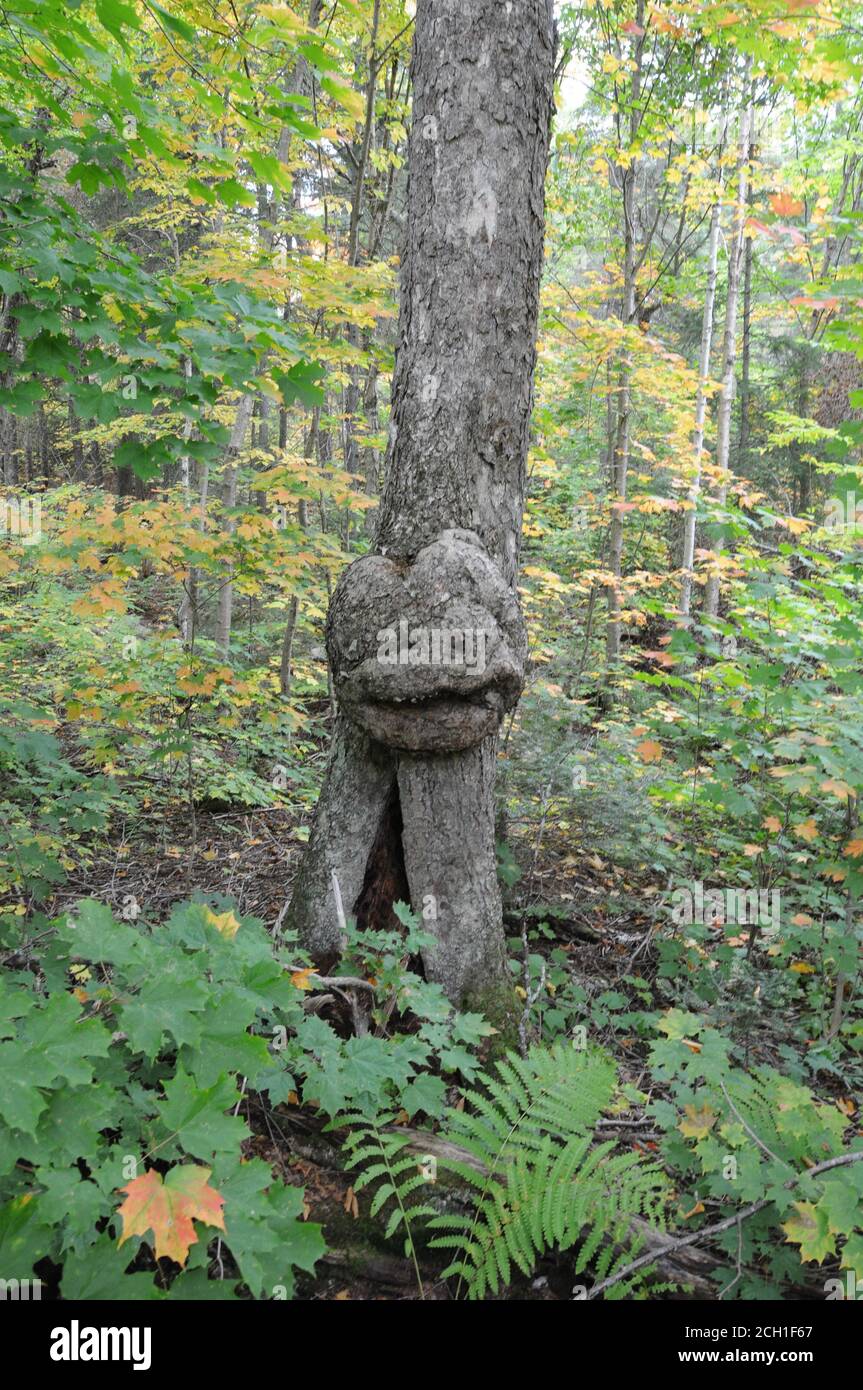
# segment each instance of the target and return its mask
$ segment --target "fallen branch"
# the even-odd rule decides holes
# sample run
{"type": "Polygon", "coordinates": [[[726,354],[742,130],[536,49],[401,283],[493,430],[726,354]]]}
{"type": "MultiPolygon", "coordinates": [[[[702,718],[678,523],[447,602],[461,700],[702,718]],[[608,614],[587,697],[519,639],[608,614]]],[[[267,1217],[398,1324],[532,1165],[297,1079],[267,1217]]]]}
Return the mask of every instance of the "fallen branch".
{"type": "MultiPolygon", "coordinates": [[[[706,1241],[745,1220],[770,1204],[770,1198],[764,1198],[712,1225],[704,1227],[683,1237],[672,1237],[654,1229],[641,1219],[635,1219],[630,1226],[631,1233],[650,1248],[615,1274],[594,1287],[586,1296],[593,1300],[610,1287],[649,1264],[655,1264],[657,1273],[666,1281],[689,1284],[696,1297],[715,1299],[715,1287],[708,1275],[714,1271],[719,1261],[716,1256],[698,1248],[698,1243],[706,1241]]],[[[474,1156],[451,1141],[427,1132],[399,1127],[398,1133],[410,1135],[409,1149],[419,1155],[429,1155],[465,1163],[482,1175],[486,1169],[474,1156]]],[[[784,1186],[791,1188],[802,1178],[816,1176],[829,1170],[863,1160],[863,1150],[826,1160],[789,1180],[784,1186]]]]}
{"type": "MultiPolygon", "coordinates": [[[[738,1211],[727,1218],[710,1226],[704,1227],[684,1237],[670,1238],[665,1251],[670,1254],[728,1230],[770,1205],[771,1198],[763,1198],[738,1211]]],[[[592,1288],[587,1295],[588,1299],[594,1299],[609,1288],[656,1259],[654,1252],[647,1252],[611,1276],[592,1288]]],[[[812,1177],[829,1170],[863,1160],[863,1150],[829,1159],[794,1177],[783,1185],[787,1188],[792,1188],[804,1177],[812,1177]]]]}

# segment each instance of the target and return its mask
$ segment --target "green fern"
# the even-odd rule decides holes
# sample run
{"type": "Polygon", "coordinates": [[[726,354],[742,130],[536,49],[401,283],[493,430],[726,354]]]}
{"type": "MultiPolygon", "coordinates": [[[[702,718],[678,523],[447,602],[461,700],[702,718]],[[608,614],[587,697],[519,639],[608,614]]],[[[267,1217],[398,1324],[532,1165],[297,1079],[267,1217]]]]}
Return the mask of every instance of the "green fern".
{"type": "Polygon", "coordinates": [[[404,1252],[413,1264],[420,1297],[425,1298],[411,1222],[436,1215],[434,1208],[424,1204],[411,1204],[410,1199],[413,1193],[428,1181],[415,1154],[404,1154],[413,1137],[386,1128],[396,1122],[396,1113],[381,1113],[372,1119],[360,1112],[350,1112],[339,1117],[338,1126],[347,1125],[351,1130],[345,1142],[349,1167],[363,1169],[352,1185],[356,1193],[374,1181],[380,1182],[372,1201],[369,1214],[374,1218],[392,1201],[384,1237],[390,1239],[401,1227],[404,1231],[404,1252]]]}
{"type": "MultiPolygon", "coordinates": [[[[633,1153],[615,1154],[613,1142],[592,1146],[592,1134],[615,1089],[616,1071],[608,1056],[598,1051],[583,1052],[562,1044],[550,1049],[536,1047],[524,1058],[511,1054],[497,1065],[497,1076],[484,1076],[482,1089],[464,1093],[469,1109],[451,1114],[448,1135],[477,1164],[441,1158],[440,1164],[469,1184],[474,1210],[469,1216],[433,1216],[430,1228],[446,1232],[431,1242],[432,1247],[454,1250],[457,1256],[443,1276],[459,1274],[471,1299],[494,1293],[511,1281],[514,1267],[529,1277],[540,1255],[554,1247],[564,1250],[580,1243],[574,1269],[577,1276],[591,1264],[598,1279],[604,1279],[628,1262],[641,1243],[630,1236],[631,1219],[640,1216],[661,1227],[667,1194],[665,1177],[658,1166],[633,1153]]],[[[614,1297],[631,1296],[636,1283],[628,1279],[615,1286],[614,1297]]]]}

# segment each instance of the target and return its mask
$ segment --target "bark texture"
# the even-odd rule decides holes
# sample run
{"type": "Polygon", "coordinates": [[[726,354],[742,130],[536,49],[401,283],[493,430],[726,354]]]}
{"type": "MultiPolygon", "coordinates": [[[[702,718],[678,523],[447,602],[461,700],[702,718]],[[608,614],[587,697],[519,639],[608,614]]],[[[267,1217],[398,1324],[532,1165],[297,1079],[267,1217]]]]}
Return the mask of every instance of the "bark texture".
{"type": "Polygon", "coordinates": [[[292,902],[291,921],[316,955],[337,948],[339,932],[336,884],[346,912],[374,924],[368,906],[401,881],[436,942],[422,957],[427,978],[440,982],[454,1003],[500,987],[505,978],[504,944],[495,864],[493,794],[499,718],[519,699],[527,643],[515,590],[523,503],[543,240],[543,196],[552,101],[554,31],[550,0],[418,0],[414,44],[407,231],[386,477],[373,553],[351,564],[338,583],[328,617],[327,648],[341,712],[325,784],[292,902]]]}
{"type": "Polygon", "coordinates": [[[522,690],[527,643],[518,600],[474,532],[449,529],[420,551],[413,563],[372,554],[351,565],[336,588],[328,616],[327,648],[340,705],[351,719],[388,746],[406,751],[437,753],[469,749],[496,732],[500,716],[515,705],[522,690]]]}

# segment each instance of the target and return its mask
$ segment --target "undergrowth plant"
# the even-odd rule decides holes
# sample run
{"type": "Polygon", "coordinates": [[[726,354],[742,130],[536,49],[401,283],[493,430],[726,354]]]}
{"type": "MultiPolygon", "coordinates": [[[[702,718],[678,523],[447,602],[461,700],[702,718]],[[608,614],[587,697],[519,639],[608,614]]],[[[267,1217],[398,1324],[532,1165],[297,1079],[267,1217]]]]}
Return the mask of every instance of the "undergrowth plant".
{"type": "MultiPolygon", "coordinates": [[[[660,1167],[635,1153],[615,1154],[613,1141],[593,1146],[593,1132],[603,1110],[611,1103],[617,1079],[614,1064],[606,1054],[559,1044],[549,1049],[533,1047],[525,1058],[511,1052],[496,1065],[496,1075],[484,1075],[482,1087],[465,1092],[465,1110],[451,1112],[447,1133],[474,1161],[443,1158],[440,1165],[457,1174],[470,1187],[473,1212],[465,1216],[438,1215],[431,1222],[433,1229],[446,1232],[433,1240],[433,1247],[452,1250],[456,1256],[444,1274],[458,1276],[471,1299],[494,1293],[511,1281],[514,1266],[529,1276],[538,1258],[553,1247],[563,1251],[579,1245],[572,1272],[577,1276],[592,1266],[601,1280],[621,1266],[639,1243],[630,1230],[633,1218],[642,1217],[661,1228],[668,1195],[667,1181],[660,1167]]],[[[633,1295],[641,1279],[617,1285],[617,1296],[633,1295]]]]}
{"type": "Polygon", "coordinates": [[[813,1266],[823,1266],[822,1281],[834,1269],[863,1273],[863,1139],[850,1119],[855,1106],[846,1098],[820,1100],[805,1085],[767,1066],[746,1071],[735,1065],[727,1040],[697,1017],[674,1008],[658,1021],[664,1037],[651,1048],[651,1074],[669,1095],[652,1103],[649,1110],[665,1134],[662,1159],[679,1176],[681,1209],[691,1218],[709,1227],[708,1203],[720,1217],[737,1211],[741,1219],[713,1237],[716,1248],[736,1263],[737,1275],[729,1283],[728,1268],[717,1270],[717,1288],[726,1297],[757,1299],[787,1297],[787,1288],[813,1282],[813,1266]]]}
{"type": "Polygon", "coordinates": [[[374,1182],[378,1182],[370,1208],[370,1216],[374,1218],[391,1204],[384,1235],[388,1239],[401,1229],[404,1233],[404,1253],[411,1261],[421,1299],[425,1296],[414,1233],[416,1223],[436,1215],[435,1206],[411,1202],[414,1192],[428,1182],[426,1167],[413,1152],[407,1153],[413,1141],[412,1134],[400,1133],[393,1127],[398,1118],[397,1112],[384,1112],[371,1119],[354,1112],[341,1117],[340,1123],[350,1126],[344,1145],[348,1168],[360,1167],[361,1171],[352,1184],[355,1194],[374,1182]]]}

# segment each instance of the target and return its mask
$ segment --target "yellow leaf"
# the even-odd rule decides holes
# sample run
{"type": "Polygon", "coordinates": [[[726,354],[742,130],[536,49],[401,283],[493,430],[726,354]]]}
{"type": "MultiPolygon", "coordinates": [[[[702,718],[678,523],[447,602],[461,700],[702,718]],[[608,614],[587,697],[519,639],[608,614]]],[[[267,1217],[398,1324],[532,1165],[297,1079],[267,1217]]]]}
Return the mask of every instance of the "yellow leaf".
{"type": "Polygon", "coordinates": [[[311,978],[316,972],[310,968],[305,968],[292,973],[291,978],[291,982],[296,988],[306,991],[314,989],[311,978]]]}
{"type": "Polygon", "coordinates": [[[833,778],[829,778],[820,784],[820,790],[829,793],[841,800],[846,800],[852,793],[852,789],[846,782],[833,778]]]}
{"type": "Polygon", "coordinates": [[[815,1261],[820,1262],[833,1252],[836,1240],[830,1235],[826,1213],[810,1202],[795,1202],[793,1206],[798,1214],[781,1225],[785,1232],[787,1241],[799,1245],[801,1262],[815,1261]]]}
{"type": "Polygon", "coordinates": [[[684,1110],[686,1118],[681,1120],[678,1126],[679,1130],[684,1137],[699,1140],[705,1138],[715,1123],[717,1118],[716,1114],[706,1105],[699,1109],[692,1105],[685,1105],[684,1110]]]}
{"type": "Polygon", "coordinates": [[[222,914],[216,914],[207,908],[205,912],[207,922],[218,930],[226,939],[233,939],[240,927],[240,923],[230,910],[222,914]]]}
{"type": "Polygon", "coordinates": [[[804,822],[797,824],[793,827],[796,835],[805,842],[810,843],[818,838],[819,830],[812,816],[804,822]]]}

